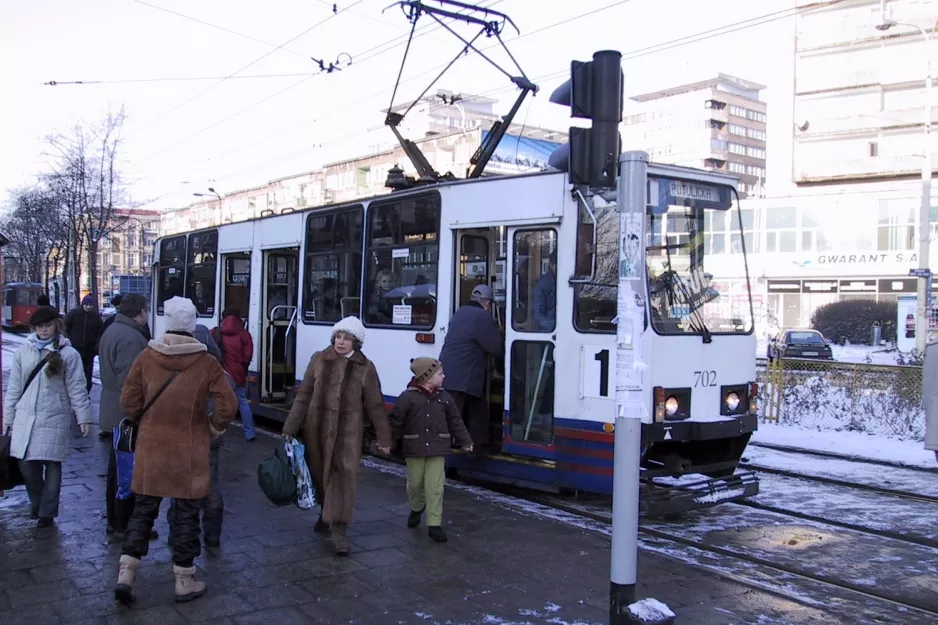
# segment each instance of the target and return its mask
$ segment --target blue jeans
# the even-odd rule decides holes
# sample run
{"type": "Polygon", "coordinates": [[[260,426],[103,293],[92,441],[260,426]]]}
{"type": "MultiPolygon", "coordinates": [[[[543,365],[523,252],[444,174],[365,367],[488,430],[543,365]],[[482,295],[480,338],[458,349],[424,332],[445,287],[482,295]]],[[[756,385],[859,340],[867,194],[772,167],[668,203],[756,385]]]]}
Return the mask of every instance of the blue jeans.
{"type": "Polygon", "coordinates": [[[58,516],[59,500],[62,477],[62,463],[51,461],[29,461],[19,460],[20,471],[23,477],[31,506],[31,515],[40,518],[54,518],[58,516]]]}
{"type": "Polygon", "coordinates": [[[243,426],[244,435],[249,440],[255,438],[255,425],[250,404],[247,398],[246,387],[243,386],[235,388],[235,393],[238,399],[240,414],[243,426]]]}

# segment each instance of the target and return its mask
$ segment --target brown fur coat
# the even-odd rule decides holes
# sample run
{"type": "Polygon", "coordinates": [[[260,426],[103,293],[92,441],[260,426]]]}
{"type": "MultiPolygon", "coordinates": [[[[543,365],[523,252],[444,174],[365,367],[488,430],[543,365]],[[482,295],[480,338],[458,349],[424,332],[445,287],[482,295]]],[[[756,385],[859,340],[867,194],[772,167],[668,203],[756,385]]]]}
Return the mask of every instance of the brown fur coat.
{"type": "Polygon", "coordinates": [[[137,415],[176,370],[180,372],[140,420],[131,490],[138,494],[183,499],[200,499],[210,493],[210,444],[212,435],[223,433],[237,412],[238,401],[218,361],[207,353],[205,345],[190,337],[167,334],[159,340],[150,341],[147,348],[136,358],[124,383],[121,399],[122,412],[130,417],[137,415]],[[213,417],[208,417],[207,406],[210,395],[214,402],[213,417]]]}
{"type": "Polygon", "coordinates": [[[296,436],[301,429],[309,469],[316,487],[318,501],[322,504],[323,520],[328,523],[348,524],[353,516],[357,475],[361,459],[366,417],[374,425],[380,446],[391,447],[389,422],[377,372],[372,362],[359,352],[348,358],[339,355],[330,347],[313,355],[298,389],[290,414],[283,427],[283,434],[296,436]]]}

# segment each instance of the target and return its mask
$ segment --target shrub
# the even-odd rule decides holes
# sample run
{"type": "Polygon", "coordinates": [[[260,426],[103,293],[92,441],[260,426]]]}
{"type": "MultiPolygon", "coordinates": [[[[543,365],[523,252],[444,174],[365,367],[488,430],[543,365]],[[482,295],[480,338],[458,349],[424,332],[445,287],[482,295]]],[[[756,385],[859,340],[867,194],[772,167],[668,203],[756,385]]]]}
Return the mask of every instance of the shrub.
{"type": "Polygon", "coordinates": [[[896,337],[896,324],[897,306],[896,302],[878,302],[871,300],[847,300],[824,305],[815,310],[811,318],[811,326],[833,342],[838,342],[842,336],[852,343],[868,343],[870,336],[871,328],[876,321],[882,325],[882,339],[893,342],[896,337]]]}

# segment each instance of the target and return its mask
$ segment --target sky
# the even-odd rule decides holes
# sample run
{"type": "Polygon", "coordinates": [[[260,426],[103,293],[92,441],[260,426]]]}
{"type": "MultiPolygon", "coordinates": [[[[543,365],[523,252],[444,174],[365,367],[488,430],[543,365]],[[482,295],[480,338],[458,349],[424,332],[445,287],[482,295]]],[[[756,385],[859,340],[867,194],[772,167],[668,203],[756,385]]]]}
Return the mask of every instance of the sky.
{"type": "MultiPolygon", "coordinates": [[[[268,0],[262,3],[251,0],[0,0],[0,81],[5,96],[0,101],[0,204],[9,189],[33,183],[48,161],[47,136],[79,124],[93,124],[122,106],[127,116],[121,165],[132,185],[132,201],[157,210],[186,206],[210,186],[223,194],[315,168],[365,149],[368,130],[380,126],[399,70],[410,25],[400,8],[386,0],[268,0]],[[342,70],[323,74],[311,57],[330,63],[343,58],[342,70]],[[118,81],[70,86],[67,81],[118,81]]],[[[623,52],[627,96],[712,77],[721,72],[765,84],[769,130],[769,184],[772,180],[773,124],[773,107],[791,108],[791,17],[704,38],[698,42],[660,51],[645,51],[650,47],[788,9],[790,0],[485,0],[479,3],[508,14],[522,33],[507,27],[503,39],[523,70],[542,89],[515,118],[531,125],[565,130],[571,123],[568,110],[547,101],[552,90],[565,80],[571,59],[589,60],[595,50],[614,49],[623,52]]],[[[420,18],[395,103],[416,97],[445,63],[461,49],[460,41],[426,16],[420,18]]],[[[500,100],[495,110],[506,113],[517,92],[506,76],[473,53],[460,59],[436,86],[464,94],[485,94],[500,100]]],[[[504,67],[511,63],[498,47],[485,52],[504,67]]],[[[471,38],[478,29],[464,24],[453,29],[471,38]]],[[[493,45],[483,38],[480,47],[493,45]]]]}

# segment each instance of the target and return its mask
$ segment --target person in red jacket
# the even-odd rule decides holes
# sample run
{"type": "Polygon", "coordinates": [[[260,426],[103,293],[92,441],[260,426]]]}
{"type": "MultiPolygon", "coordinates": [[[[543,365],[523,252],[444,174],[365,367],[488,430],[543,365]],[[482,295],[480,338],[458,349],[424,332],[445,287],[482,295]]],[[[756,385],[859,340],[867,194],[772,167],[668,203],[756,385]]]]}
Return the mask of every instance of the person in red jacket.
{"type": "Polygon", "coordinates": [[[222,352],[223,358],[223,368],[231,377],[235,385],[235,393],[239,402],[239,408],[245,437],[250,442],[255,441],[255,426],[250,404],[247,398],[246,386],[248,368],[253,356],[253,341],[250,333],[246,330],[238,309],[228,308],[223,311],[221,326],[212,331],[219,336],[214,337],[222,352]]]}

